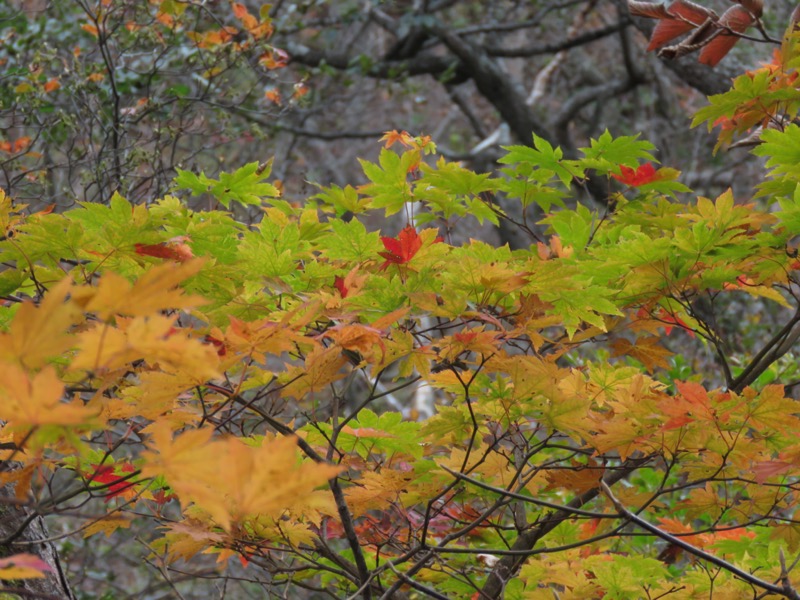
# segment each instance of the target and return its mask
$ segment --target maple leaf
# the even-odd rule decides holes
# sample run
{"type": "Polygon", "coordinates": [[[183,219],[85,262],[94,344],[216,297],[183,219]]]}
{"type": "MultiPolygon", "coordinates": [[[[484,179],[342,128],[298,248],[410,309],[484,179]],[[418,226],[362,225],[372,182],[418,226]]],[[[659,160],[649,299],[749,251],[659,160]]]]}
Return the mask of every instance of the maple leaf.
{"type": "Polygon", "coordinates": [[[44,92],[47,93],[57,90],[62,86],[56,77],[47,81],[43,87],[44,92]]]}
{"type": "Polygon", "coordinates": [[[158,244],[135,244],[135,252],[140,255],[150,256],[160,258],[164,258],[181,262],[187,261],[195,257],[191,249],[185,242],[189,241],[189,238],[185,236],[179,236],[158,244]]]}
{"type": "Polygon", "coordinates": [[[658,19],[660,20],[654,29],[647,50],[650,51],[658,48],[675,38],[702,24],[709,18],[715,20],[717,16],[715,12],[687,0],[676,0],[668,5],[658,3],[629,0],[628,4],[630,15],[658,19]]]}
{"type": "Polygon", "coordinates": [[[756,15],[742,5],[736,5],[729,8],[722,16],[719,21],[719,26],[726,28],[702,48],[698,61],[709,66],[714,67],[722,60],[738,41],[740,37],[730,32],[743,33],[753,24],[761,11],[756,15]]]}
{"type": "Polygon", "coordinates": [[[661,367],[668,370],[670,366],[666,359],[673,354],[661,346],[659,338],[652,336],[646,337],[640,337],[633,343],[624,338],[616,339],[611,345],[613,352],[612,356],[619,356],[628,355],[638,360],[644,365],[648,372],[652,372],[657,367],[661,367]]]}
{"type": "Polygon", "coordinates": [[[378,254],[386,259],[380,269],[384,270],[392,264],[404,264],[410,261],[422,246],[422,241],[414,227],[408,226],[398,234],[397,238],[381,237],[381,241],[387,251],[378,254]]]}
{"type": "Polygon", "coordinates": [[[384,133],[383,137],[378,141],[385,142],[385,148],[391,148],[394,143],[399,143],[406,147],[412,147],[414,144],[414,139],[407,131],[401,131],[394,130],[384,133]]]}
{"type": "Polygon", "coordinates": [[[46,572],[53,572],[53,568],[36,555],[26,553],[22,553],[0,558],[0,580],[30,579],[35,578],[42,578],[46,577],[46,572]]]}
{"type": "Polygon", "coordinates": [[[349,289],[345,283],[345,279],[343,277],[336,275],[334,281],[334,285],[339,292],[342,299],[347,297],[349,289]]]}
{"type": "Polygon", "coordinates": [[[544,490],[553,490],[566,489],[577,495],[599,487],[599,481],[603,475],[604,471],[595,460],[590,459],[589,465],[582,465],[575,461],[571,461],[571,465],[575,470],[561,468],[557,470],[549,470],[545,472],[545,477],[548,483],[544,490]]]}
{"type": "Polygon", "coordinates": [[[226,531],[231,531],[233,523],[241,523],[250,515],[265,515],[277,518],[294,505],[305,503],[306,509],[324,500],[313,494],[313,490],[341,472],[343,467],[299,460],[296,437],[263,438],[259,446],[252,446],[237,438],[212,439],[213,430],[207,428],[184,432],[173,439],[169,425],[164,422],[156,422],[147,429],[153,435],[148,446],[152,449],[142,454],[144,463],[142,470],[144,476],[162,476],[179,497],[184,507],[191,503],[203,511],[226,531]]]}
{"type": "Polygon", "coordinates": [[[258,22],[256,18],[249,13],[247,9],[242,3],[235,2],[231,5],[234,16],[241,21],[243,25],[246,29],[250,29],[256,26],[258,22]]]}
{"type": "Polygon", "coordinates": [[[69,403],[63,403],[64,386],[53,368],[49,366],[32,376],[17,365],[0,362],[0,419],[8,422],[8,427],[14,430],[51,425],[58,426],[73,426],[89,424],[96,419],[97,411],[87,407],[80,401],[69,403]]]}
{"type": "Polygon", "coordinates": [[[664,328],[665,335],[670,335],[673,329],[673,325],[674,325],[684,330],[690,337],[695,338],[695,332],[676,314],[668,312],[662,308],[654,317],[667,324],[664,328]]]}
{"type": "Polygon", "coordinates": [[[697,534],[691,535],[694,530],[688,525],[677,519],[668,517],[660,517],[658,521],[662,529],[667,532],[673,534],[679,534],[682,540],[695,546],[702,548],[713,542],[713,538],[711,534],[697,534]]]}
{"type": "MultiPolygon", "coordinates": [[[[383,237],[380,238],[386,250],[378,254],[387,260],[380,266],[380,270],[384,270],[392,264],[402,265],[407,263],[415,256],[422,246],[422,239],[418,234],[415,228],[411,226],[407,226],[398,234],[397,238],[383,237]]],[[[437,243],[442,241],[442,237],[436,237],[432,243],[437,243]]]]}
{"type": "Polygon", "coordinates": [[[312,350],[306,358],[304,365],[291,368],[281,377],[289,382],[281,391],[281,396],[288,397],[303,398],[308,394],[322,389],[331,383],[345,377],[342,367],[348,363],[348,359],[339,347],[333,346],[327,348],[320,346],[312,350]]]}
{"type": "Polygon", "coordinates": [[[414,479],[413,474],[389,469],[383,469],[379,472],[365,471],[352,487],[347,488],[345,494],[348,504],[356,517],[363,516],[367,511],[378,508],[384,508],[392,503],[397,501],[402,493],[407,491],[408,484],[414,479]]]}
{"type": "Polygon", "coordinates": [[[154,267],[147,271],[133,285],[126,279],[112,272],[103,273],[97,288],[80,288],[74,291],[73,296],[76,302],[83,306],[86,311],[95,313],[105,322],[117,315],[142,316],[153,314],[161,310],[190,308],[207,303],[202,297],[185,295],[181,289],[174,289],[180,282],[200,271],[204,263],[201,258],[182,263],[165,263],[154,267]]]}
{"type": "MultiPolygon", "coordinates": [[[[88,479],[93,483],[104,484],[104,489],[108,491],[104,495],[106,503],[115,497],[121,496],[129,500],[135,496],[133,488],[135,483],[131,482],[130,478],[123,475],[117,475],[115,466],[109,465],[102,465],[92,464],[92,471],[86,474],[88,479]]],[[[123,473],[133,473],[137,470],[130,462],[124,461],[118,469],[123,473]]]]}
{"type": "Polygon", "coordinates": [[[383,354],[385,354],[385,346],[382,339],[382,333],[379,329],[359,324],[349,324],[345,325],[337,325],[328,329],[322,336],[333,340],[338,346],[347,350],[356,351],[366,358],[372,357],[374,346],[379,346],[383,354]]]}
{"type": "Polygon", "coordinates": [[[50,358],[60,355],[74,343],[74,338],[69,334],[68,329],[83,319],[83,314],[79,307],[67,298],[72,291],[70,280],[65,279],[51,289],[38,307],[31,301],[23,302],[16,314],[7,333],[0,333],[0,359],[16,361],[28,368],[39,368],[50,358]]]}
{"type": "Polygon", "coordinates": [[[103,533],[106,537],[110,537],[113,533],[120,529],[125,529],[130,528],[132,522],[128,518],[110,515],[89,524],[83,531],[83,537],[87,538],[98,533],[103,533]]]}
{"type": "Polygon", "coordinates": [[[651,163],[646,163],[635,169],[622,165],[620,167],[621,174],[616,174],[612,173],[612,177],[628,186],[637,187],[659,180],[659,175],[651,163]]]}
{"type": "Polygon", "coordinates": [[[118,318],[118,326],[114,327],[106,323],[96,323],[94,327],[80,334],[80,351],[70,365],[72,369],[95,371],[99,369],[112,370],[125,366],[137,360],[144,359],[151,365],[158,365],[165,371],[182,374],[193,379],[195,384],[218,377],[219,356],[215,347],[190,337],[188,330],[175,329],[175,318],[157,315],[126,319],[118,318]]]}
{"type": "MultiPolygon", "coordinates": [[[[273,48],[266,52],[259,57],[259,63],[267,69],[270,70],[274,70],[286,67],[290,61],[290,55],[285,51],[278,48],[273,48]]],[[[271,100],[279,104],[280,104],[280,92],[275,89],[271,90],[272,94],[271,100]]]]}

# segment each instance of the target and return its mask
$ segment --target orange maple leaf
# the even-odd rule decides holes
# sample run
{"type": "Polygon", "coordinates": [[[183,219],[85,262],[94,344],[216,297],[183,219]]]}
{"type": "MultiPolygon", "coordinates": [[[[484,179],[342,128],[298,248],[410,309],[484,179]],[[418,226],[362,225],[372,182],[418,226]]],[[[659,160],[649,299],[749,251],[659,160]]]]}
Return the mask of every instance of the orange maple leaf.
{"type": "Polygon", "coordinates": [[[135,250],[136,254],[174,260],[180,262],[184,262],[194,257],[191,249],[185,242],[190,240],[185,236],[179,236],[158,244],[145,244],[135,243],[135,250]]]}
{"type": "Polygon", "coordinates": [[[414,139],[408,132],[393,130],[384,133],[383,137],[378,141],[386,142],[384,148],[390,148],[395,143],[399,143],[406,147],[412,147],[414,144],[414,139]]]}

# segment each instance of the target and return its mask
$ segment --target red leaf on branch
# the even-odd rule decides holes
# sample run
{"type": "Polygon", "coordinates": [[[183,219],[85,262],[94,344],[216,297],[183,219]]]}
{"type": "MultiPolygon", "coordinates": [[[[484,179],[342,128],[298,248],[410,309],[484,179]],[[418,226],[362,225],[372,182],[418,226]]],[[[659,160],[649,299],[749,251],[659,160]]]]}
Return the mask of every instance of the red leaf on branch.
{"type": "MultiPolygon", "coordinates": [[[[741,38],[727,31],[723,31],[703,48],[698,58],[700,63],[713,67],[720,62],[741,38]]],[[[744,33],[755,21],[754,15],[743,6],[735,5],[728,9],[719,20],[719,25],[738,33],[744,33]]]]}
{"type": "Polygon", "coordinates": [[[715,12],[687,0],[676,0],[667,6],[661,3],[643,2],[629,0],[628,4],[630,15],[658,19],[658,23],[654,29],[647,50],[651,51],[661,47],[672,40],[701,25],[709,19],[716,21],[717,16],[715,12]]]}
{"type": "MultiPolygon", "coordinates": [[[[113,466],[107,465],[98,465],[92,464],[94,471],[90,476],[91,482],[107,485],[107,492],[105,496],[106,503],[116,496],[125,496],[129,495],[134,484],[123,477],[115,474],[115,470],[113,466]]],[[[136,471],[135,467],[131,464],[126,462],[121,465],[120,470],[127,473],[132,473],[136,471]]]]}
{"type": "Polygon", "coordinates": [[[692,30],[696,26],[691,23],[685,21],[674,19],[664,19],[659,21],[653,30],[647,51],[651,51],[659,48],[676,38],[692,30]]]}
{"type": "Polygon", "coordinates": [[[167,494],[163,488],[153,493],[153,499],[159,506],[163,506],[165,504],[169,501],[177,497],[173,494],[167,494]]]}
{"type": "Polygon", "coordinates": [[[676,326],[686,331],[689,336],[694,338],[695,334],[693,330],[678,316],[676,314],[667,312],[665,309],[661,308],[652,316],[656,319],[664,323],[665,323],[664,330],[665,334],[669,336],[673,330],[673,326],[676,326]]]}
{"type": "Polygon", "coordinates": [[[614,178],[628,186],[636,187],[657,181],[660,177],[651,163],[646,163],[635,169],[622,165],[620,168],[621,174],[611,174],[614,178]]]}
{"type": "Polygon", "coordinates": [[[378,253],[386,260],[379,269],[384,270],[392,264],[397,264],[399,265],[407,263],[413,258],[422,246],[422,240],[417,233],[414,227],[408,226],[399,233],[398,238],[380,237],[386,251],[378,253]]]}

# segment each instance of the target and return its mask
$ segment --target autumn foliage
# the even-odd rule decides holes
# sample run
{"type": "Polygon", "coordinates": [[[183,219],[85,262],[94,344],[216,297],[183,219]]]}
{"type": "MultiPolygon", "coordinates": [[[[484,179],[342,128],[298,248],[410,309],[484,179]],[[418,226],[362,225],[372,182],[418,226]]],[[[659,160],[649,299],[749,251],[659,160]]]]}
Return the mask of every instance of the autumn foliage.
{"type": "MultiPolygon", "coordinates": [[[[761,126],[755,154],[766,157],[769,174],[753,198],[695,197],[675,169],[655,167],[654,146],[636,136],[598,135],[572,159],[537,135],[530,146],[507,146],[499,174],[477,173],[438,154],[433,140],[395,131],[386,134],[377,162],[363,160],[364,185],[323,187],[303,204],[287,203],[271,178],[271,163],[251,163],[217,178],[179,169],[170,194],[148,205],[134,205],[118,193],[105,205],[86,203],[65,212],[32,212],[0,192],[0,421],[0,482],[13,492],[13,501],[55,521],[69,516],[67,537],[119,539],[146,522],[147,557],[166,569],[205,560],[220,577],[231,569],[271,590],[320,590],[340,598],[690,598],[799,597],[794,561],[800,550],[796,482],[800,472],[800,408],[774,364],[792,358],[800,320],[797,238],[800,233],[800,127],[794,124],[800,104],[794,76],[800,55],[799,35],[789,32],[772,66],[743,75],[695,116],[696,124],[736,123],[719,134],[721,147],[761,126]],[[734,302],[767,309],[783,319],[757,348],[734,348],[703,307],[734,302]],[[451,231],[506,220],[505,203],[519,203],[539,221],[527,248],[497,247],[475,239],[455,244],[451,231]],[[608,206],[597,210],[571,200],[572,189],[592,176],[610,187],[608,206]],[[705,348],[711,367],[684,364],[679,354],[689,345],[705,348]],[[256,225],[246,225],[233,217],[243,206],[259,211],[256,225]],[[193,211],[186,201],[202,197],[213,209],[193,211]],[[382,233],[364,223],[391,216],[382,233]]],[[[252,43],[270,34],[266,21],[232,3],[241,28],[196,34],[198,44],[252,43]]],[[[0,560],[0,580],[45,576],[48,566],[10,538],[1,543],[16,552],[0,560]]],[[[700,23],[680,0],[658,11],[657,46],[700,23]]],[[[719,58],[723,32],[703,46],[719,58]]]]}

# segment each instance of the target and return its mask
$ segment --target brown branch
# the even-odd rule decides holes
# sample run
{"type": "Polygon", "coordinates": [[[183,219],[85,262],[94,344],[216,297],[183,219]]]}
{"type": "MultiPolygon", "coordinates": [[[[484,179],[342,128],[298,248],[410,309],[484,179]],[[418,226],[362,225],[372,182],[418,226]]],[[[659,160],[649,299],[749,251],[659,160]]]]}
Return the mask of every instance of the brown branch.
{"type": "Polygon", "coordinates": [[[731,386],[731,390],[738,393],[753,382],[776,361],[790,350],[800,337],[800,327],[796,327],[800,322],[800,308],[786,325],[767,342],[750,363],[734,380],[731,386]]]}
{"type": "Polygon", "coordinates": [[[585,45],[589,43],[609,36],[628,27],[631,23],[629,15],[623,15],[620,21],[614,24],[598,29],[584,33],[573,38],[552,43],[544,44],[532,44],[520,47],[510,48],[492,45],[485,47],[487,54],[498,57],[529,57],[546,54],[553,54],[558,52],[585,45]]]}

